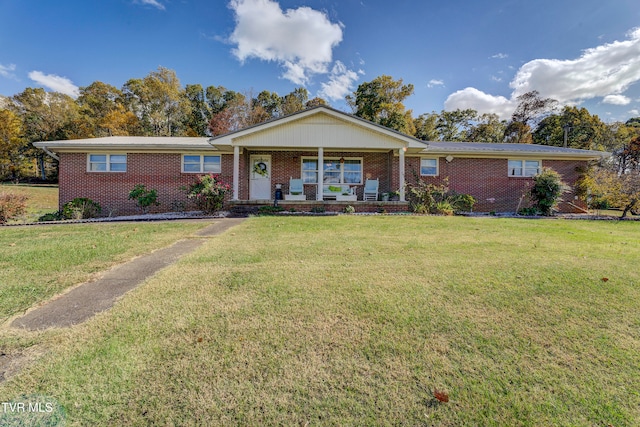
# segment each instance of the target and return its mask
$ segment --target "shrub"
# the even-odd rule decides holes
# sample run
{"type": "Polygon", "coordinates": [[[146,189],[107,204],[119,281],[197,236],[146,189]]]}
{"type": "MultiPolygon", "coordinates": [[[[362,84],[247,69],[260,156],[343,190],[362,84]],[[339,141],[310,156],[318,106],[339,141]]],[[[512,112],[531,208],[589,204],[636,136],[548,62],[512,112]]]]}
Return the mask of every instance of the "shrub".
{"type": "Polygon", "coordinates": [[[530,196],[534,207],[543,215],[548,216],[552,214],[552,210],[558,205],[561,195],[567,191],[568,187],[562,180],[560,175],[555,171],[549,168],[544,168],[541,172],[533,178],[534,182],[530,192],[530,196]]]}
{"type": "Polygon", "coordinates": [[[352,214],[355,213],[355,208],[351,205],[349,205],[344,208],[344,213],[348,214],[352,214]]]}
{"type": "Polygon", "coordinates": [[[273,206],[267,205],[269,206],[260,206],[258,209],[258,213],[261,215],[272,215],[276,213],[284,211],[284,208],[283,208],[279,206],[273,206]]]}
{"type": "Polygon", "coordinates": [[[161,204],[157,200],[158,195],[156,189],[148,190],[144,184],[137,184],[130,192],[128,196],[129,200],[134,200],[143,213],[147,213],[150,206],[157,206],[161,204]]]}
{"type": "Polygon", "coordinates": [[[62,211],[62,217],[65,219],[85,219],[97,217],[102,210],[100,204],[88,198],[76,198],[71,201],[64,204],[62,211]]]}
{"type": "Polygon", "coordinates": [[[11,219],[18,217],[26,212],[26,204],[28,197],[22,194],[8,193],[0,193],[0,224],[4,223],[11,219]]]}
{"type": "Polygon", "coordinates": [[[206,213],[214,213],[222,209],[225,195],[231,189],[230,185],[223,182],[219,175],[211,174],[198,176],[195,182],[187,188],[187,197],[194,200],[197,208],[206,213]]]}
{"type": "Polygon", "coordinates": [[[65,219],[63,215],[62,211],[55,211],[57,212],[53,212],[47,213],[39,217],[37,221],[40,222],[57,221],[65,219]]]}
{"type": "Polygon", "coordinates": [[[432,214],[451,215],[455,212],[471,211],[476,200],[470,195],[466,194],[460,194],[448,189],[448,181],[446,178],[443,184],[440,185],[428,184],[420,179],[415,185],[408,185],[409,193],[410,208],[412,212],[424,214],[432,214]]]}

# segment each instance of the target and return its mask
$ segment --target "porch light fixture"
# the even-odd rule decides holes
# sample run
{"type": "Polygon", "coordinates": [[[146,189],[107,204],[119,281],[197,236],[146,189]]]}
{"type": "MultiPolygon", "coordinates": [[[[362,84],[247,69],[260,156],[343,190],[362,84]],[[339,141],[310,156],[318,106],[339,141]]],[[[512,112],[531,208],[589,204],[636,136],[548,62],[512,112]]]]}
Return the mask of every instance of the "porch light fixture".
{"type": "Polygon", "coordinates": [[[340,164],[344,164],[345,160],[344,157],[341,157],[340,160],[340,164]]]}

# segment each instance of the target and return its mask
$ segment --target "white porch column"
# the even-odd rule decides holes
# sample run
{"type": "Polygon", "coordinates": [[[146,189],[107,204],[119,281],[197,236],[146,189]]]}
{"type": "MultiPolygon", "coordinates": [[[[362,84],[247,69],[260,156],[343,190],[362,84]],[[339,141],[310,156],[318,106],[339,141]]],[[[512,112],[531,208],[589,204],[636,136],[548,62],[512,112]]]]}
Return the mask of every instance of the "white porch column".
{"type": "Polygon", "coordinates": [[[323,158],[324,154],[323,147],[318,147],[318,179],[316,195],[316,201],[323,201],[323,163],[324,165],[323,158]]]}
{"type": "Polygon", "coordinates": [[[233,159],[233,195],[232,200],[239,200],[239,172],[240,150],[240,146],[234,146],[233,159]]]}
{"type": "Polygon", "coordinates": [[[400,201],[405,201],[405,155],[406,147],[402,147],[404,148],[399,149],[399,181],[400,201]]]}

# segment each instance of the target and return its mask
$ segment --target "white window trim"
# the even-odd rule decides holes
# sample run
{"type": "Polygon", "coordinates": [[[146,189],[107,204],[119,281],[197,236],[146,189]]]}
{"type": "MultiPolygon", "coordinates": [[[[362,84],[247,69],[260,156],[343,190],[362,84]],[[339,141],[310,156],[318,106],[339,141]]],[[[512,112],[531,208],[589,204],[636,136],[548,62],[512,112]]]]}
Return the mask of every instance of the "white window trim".
{"type": "Polygon", "coordinates": [[[222,159],[220,154],[202,154],[195,153],[191,154],[181,154],[181,172],[188,174],[200,174],[207,173],[220,174],[222,171],[222,159]],[[204,171],[204,160],[205,156],[212,157],[217,157],[221,160],[219,162],[220,170],[216,171],[204,171]],[[185,171],[185,156],[199,156],[199,171],[185,171]]]}
{"type": "Polygon", "coordinates": [[[94,152],[92,153],[87,153],[87,161],[86,168],[87,172],[92,173],[126,173],[128,166],[128,158],[127,153],[104,153],[94,152]],[[91,155],[97,155],[106,156],[106,170],[102,171],[97,171],[91,170],[91,155]],[[125,171],[111,171],[111,155],[118,156],[125,156],[125,171]]]}
{"type": "Polygon", "coordinates": [[[435,176],[439,176],[439,158],[437,157],[420,157],[420,167],[419,165],[420,171],[420,176],[429,176],[433,177],[435,176]],[[436,173],[434,174],[423,174],[422,171],[422,160],[435,160],[436,164],[436,173]]]}
{"type": "MultiPolygon", "coordinates": [[[[341,185],[363,185],[364,165],[363,157],[327,157],[323,157],[323,161],[335,161],[339,162],[341,158],[342,158],[346,161],[351,160],[359,161],[361,166],[361,178],[360,182],[356,183],[341,183],[341,185]]],[[[305,172],[315,172],[317,178],[319,170],[304,170],[303,168],[304,160],[315,160],[318,162],[318,156],[302,156],[300,165],[301,171],[301,179],[305,172]]],[[[319,183],[315,182],[311,183],[305,181],[304,185],[316,185],[319,183]]],[[[344,180],[344,170],[341,170],[341,179],[344,180]]],[[[323,167],[323,165],[318,164],[318,167],[323,167]]]]}
{"type": "Polygon", "coordinates": [[[535,161],[539,163],[538,170],[538,174],[542,170],[543,166],[541,159],[521,158],[508,158],[507,161],[507,173],[508,177],[513,178],[532,178],[536,175],[528,176],[524,174],[526,161],[535,161]],[[522,175],[511,175],[511,169],[508,163],[512,161],[518,161],[523,162],[521,170],[522,170],[522,175]]]}

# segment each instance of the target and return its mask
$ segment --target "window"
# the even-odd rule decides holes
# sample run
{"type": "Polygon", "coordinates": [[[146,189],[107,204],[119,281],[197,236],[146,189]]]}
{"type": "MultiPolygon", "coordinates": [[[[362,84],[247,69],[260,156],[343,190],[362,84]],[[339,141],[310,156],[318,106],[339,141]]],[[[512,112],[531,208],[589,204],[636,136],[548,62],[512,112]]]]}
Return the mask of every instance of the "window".
{"type": "Polygon", "coordinates": [[[541,166],[541,161],[537,160],[508,160],[508,175],[514,177],[532,177],[536,175],[540,172],[541,166]]]}
{"type": "Polygon", "coordinates": [[[438,176],[438,158],[421,158],[420,169],[420,175],[425,176],[438,176]]]}
{"type": "Polygon", "coordinates": [[[219,155],[210,156],[206,155],[183,155],[182,172],[187,173],[221,173],[221,159],[219,155]]]}
{"type": "MultiPolygon", "coordinates": [[[[323,184],[362,184],[362,159],[346,158],[325,158],[323,162],[323,184]]],[[[302,158],[302,176],[304,184],[315,184],[318,180],[318,158],[302,158]]]]}
{"type": "Polygon", "coordinates": [[[126,172],[127,158],[127,154],[88,154],[88,172],[126,172]]]}

